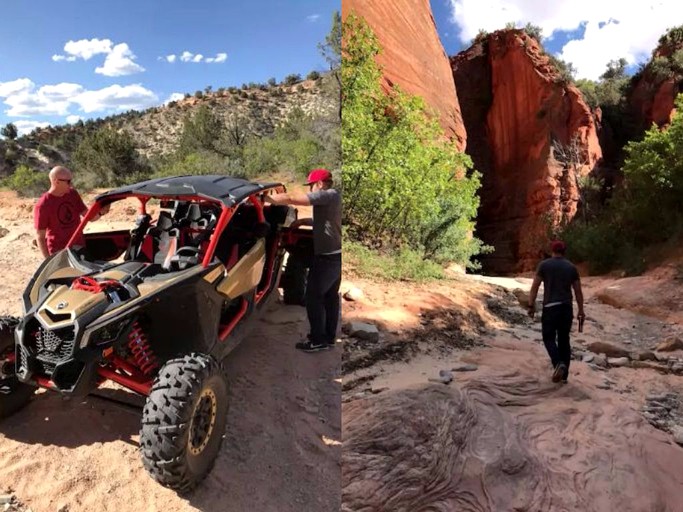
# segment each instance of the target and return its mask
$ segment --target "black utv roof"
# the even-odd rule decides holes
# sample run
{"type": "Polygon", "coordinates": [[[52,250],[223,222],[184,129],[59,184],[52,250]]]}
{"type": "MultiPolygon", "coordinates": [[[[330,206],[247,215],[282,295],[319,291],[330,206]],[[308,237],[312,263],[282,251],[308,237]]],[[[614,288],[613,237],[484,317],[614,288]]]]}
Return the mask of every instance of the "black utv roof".
{"type": "Polygon", "coordinates": [[[233,206],[256,192],[281,185],[281,183],[257,183],[238,178],[221,175],[193,175],[154,179],[118,188],[96,196],[97,201],[112,196],[134,194],[163,198],[172,198],[178,196],[196,196],[218,201],[228,206],[233,206]]]}

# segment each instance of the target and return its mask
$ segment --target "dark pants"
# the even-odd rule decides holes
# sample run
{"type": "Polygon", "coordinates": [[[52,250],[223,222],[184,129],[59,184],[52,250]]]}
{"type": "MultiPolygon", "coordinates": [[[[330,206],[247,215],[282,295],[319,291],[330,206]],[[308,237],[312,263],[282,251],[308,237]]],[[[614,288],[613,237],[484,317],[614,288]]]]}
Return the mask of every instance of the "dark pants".
{"type": "Polygon", "coordinates": [[[550,357],[554,369],[560,362],[566,366],[567,370],[563,378],[567,379],[571,356],[571,350],[570,346],[569,335],[573,320],[573,313],[572,306],[568,304],[562,304],[552,307],[543,309],[542,318],[542,335],[545,346],[550,357]]]}
{"type": "Polygon", "coordinates": [[[306,293],[306,307],[311,330],[310,339],[314,344],[325,343],[333,344],[336,338],[340,309],[340,301],[339,290],[341,282],[341,273],[342,257],[340,253],[332,255],[315,255],[309,274],[306,293]]]}

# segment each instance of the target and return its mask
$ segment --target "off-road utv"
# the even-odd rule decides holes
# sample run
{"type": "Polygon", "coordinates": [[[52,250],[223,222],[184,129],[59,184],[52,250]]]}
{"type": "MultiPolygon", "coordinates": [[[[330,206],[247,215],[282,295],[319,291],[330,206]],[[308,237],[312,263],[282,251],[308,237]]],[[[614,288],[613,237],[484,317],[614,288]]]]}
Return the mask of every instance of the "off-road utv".
{"type": "Polygon", "coordinates": [[[97,196],[66,248],[42,262],[23,294],[23,316],[19,319],[4,318],[0,323],[0,419],[25,406],[38,386],[65,394],[86,395],[108,380],[147,397],[142,416],[140,450],[144,466],[159,483],[180,491],[190,490],[210,471],[223,439],[228,406],[226,379],[220,362],[234,349],[277,286],[286,250],[298,255],[291,259],[297,272],[288,271],[295,298],[305,286],[301,263],[312,246],[311,230],[290,227],[297,215],[295,208],[264,203],[264,195],[285,189],[280,183],[260,184],[223,176],[198,176],[156,179],[121,188],[97,196]],[[84,233],[84,228],[105,205],[133,197],[139,201],[139,216],[131,230],[84,233]],[[148,211],[151,204],[158,204],[159,214],[154,220],[148,211]]]}

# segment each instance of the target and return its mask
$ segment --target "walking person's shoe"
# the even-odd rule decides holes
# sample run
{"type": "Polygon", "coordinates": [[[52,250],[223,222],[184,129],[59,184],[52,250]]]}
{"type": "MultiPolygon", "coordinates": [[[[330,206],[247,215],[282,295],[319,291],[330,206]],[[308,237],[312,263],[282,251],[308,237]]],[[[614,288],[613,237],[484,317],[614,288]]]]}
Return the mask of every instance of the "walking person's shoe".
{"type": "Polygon", "coordinates": [[[562,363],[561,363],[556,366],[554,371],[552,375],[552,382],[556,383],[564,379],[567,369],[566,365],[562,363]]]}
{"type": "Polygon", "coordinates": [[[294,346],[298,349],[305,352],[315,352],[327,350],[331,347],[326,343],[320,343],[312,341],[310,339],[306,341],[298,343],[294,346]]]}

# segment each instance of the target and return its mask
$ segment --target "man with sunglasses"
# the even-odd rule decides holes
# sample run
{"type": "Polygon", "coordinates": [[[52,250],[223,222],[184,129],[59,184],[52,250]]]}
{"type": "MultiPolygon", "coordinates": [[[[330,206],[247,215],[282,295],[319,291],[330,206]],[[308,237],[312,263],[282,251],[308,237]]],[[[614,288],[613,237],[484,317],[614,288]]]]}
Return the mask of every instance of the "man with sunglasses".
{"type": "MultiPolygon", "coordinates": [[[[65,247],[80,223],[82,215],[86,212],[87,208],[78,192],[72,186],[72,174],[68,168],[61,166],[56,166],[49,172],[50,189],[40,197],[34,209],[34,226],[36,230],[36,240],[43,257],[47,258],[65,247]]],[[[108,211],[108,207],[104,207],[93,221],[108,211]]],[[[83,239],[79,242],[83,245],[83,239]]]]}
{"type": "Polygon", "coordinates": [[[296,348],[306,352],[314,352],[327,349],[333,346],[336,338],[340,309],[339,289],[341,281],[342,247],[341,220],[341,195],[333,186],[332,174],[323,168],[311,171],[305,184],[309,189],[308,193],[293,192],[266,196],[265,200],[275,204],[306,205],[313,205],[313,219],[299,219],[294,225],[313,225],[314,259],[309,273],[306,291],[306,306],[310,329],[310,333],[307,340],[296,344],[296,348]]]}

